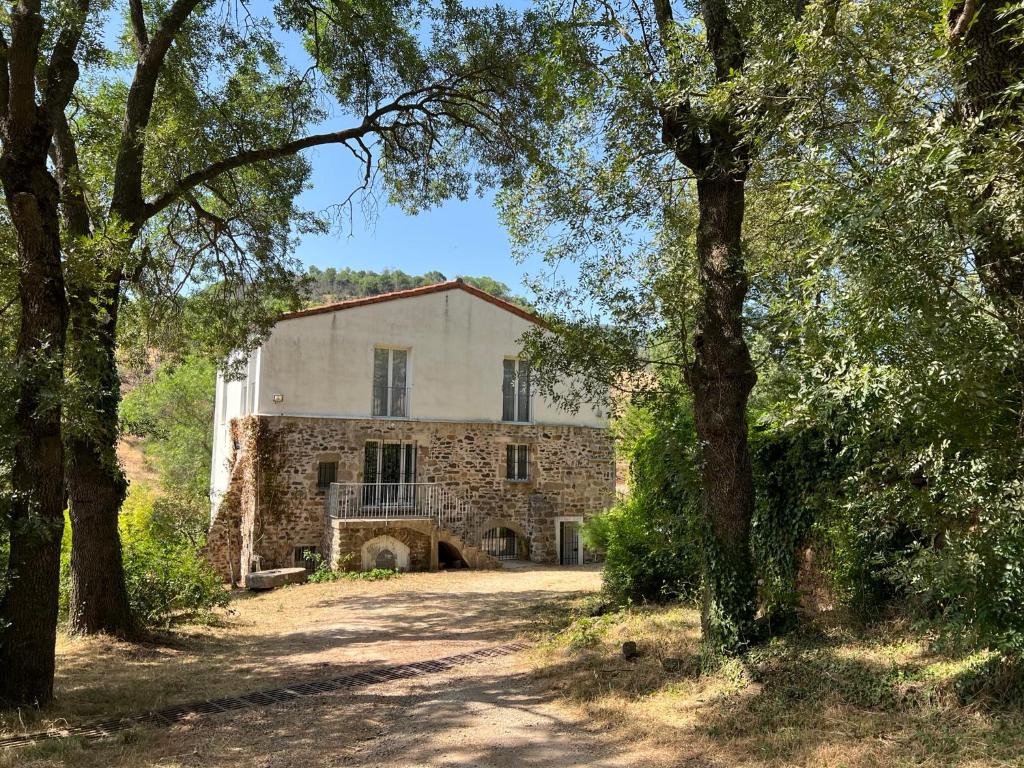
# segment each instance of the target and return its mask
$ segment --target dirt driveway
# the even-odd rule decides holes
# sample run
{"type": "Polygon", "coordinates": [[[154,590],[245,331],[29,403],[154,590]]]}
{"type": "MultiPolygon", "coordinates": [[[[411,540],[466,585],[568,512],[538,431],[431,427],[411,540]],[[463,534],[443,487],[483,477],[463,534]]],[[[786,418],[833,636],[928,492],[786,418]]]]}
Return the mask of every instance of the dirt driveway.
{"type": "MultiPolygon", "coordinates": [[[[141,711],[176,703],[258,690],[285,683],[328,677],[367,666],[428,660],[507,642],[529,632],[544,611],[558,610],[565,597],[599,589],[600,575],[596,569],[523,566],[498,571],[413,574],[388,582],[343,582],[290,588],[236,600],[232,619],[222,628],[196,628],[175,642],[143,648],[105,641],[61,641],[57,707],[21,724],[7,717],[6,729],[39,728],[62,718],[71,724],[110,714],[141,711]]],[[[114,741],[90,745],[66,741],[0,757],[0,765],[233,766],[242,765],[272,768],[323,766],[619,766],[635,764],[638,758],[607,735],[589,730],[580,717],[535,685],[523,656],[509,656],[418,678],[378,684],[343,693],[331,693],[265,708],[204,717],[168,730],[144,729],[114,741]]]]}

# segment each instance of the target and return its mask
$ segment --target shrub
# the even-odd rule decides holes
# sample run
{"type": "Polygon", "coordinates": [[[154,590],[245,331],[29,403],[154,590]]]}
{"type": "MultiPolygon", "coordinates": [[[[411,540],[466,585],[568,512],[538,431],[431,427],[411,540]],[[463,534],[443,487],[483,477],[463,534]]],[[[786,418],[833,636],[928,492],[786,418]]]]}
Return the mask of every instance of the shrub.
{"type": "Polygon", "coordinates": [[[695,434],[689,410],[662,406],[656,410],[632,409],[618,426],[622,448],[630,462],[630,496],[621,500],[610,510],[590,520],[583,528],[584,542],[605,553],[603,580],[606,591],[618,601],[659,601],[695,598],[700,578],[700,496],[694,461],[695,434]]]}
{"type": "MultiPolygon", "coordinates": [[[[167,500],[155,497],[145,486],[133,485],[123,506],[119,526],[122,544],[126,585],[132,610],[137,621],[145,628],[161,628],[177,622],[207,618],[212,609],[226,605],[229,598],[218,576],[208,564],[194,542],[163,523],[157,511],[167,500]]],[[[70,586],[71,525],[67,522],[62,549],[61,588],[61,615],[66,619],[70,586]]]]}
{"type": "Polygon", "coordinates": [[[617,600],[626,602],[641,601],[659,602],[668,600],[694,598],[699,580],[699,551],[694,544],[692,526],[684,519],[646,506],[633,496],[622,500],[611,509],[591,519],[583,526],[583,536],[587,546],[604,551],[603,585],[606,591],[617,600]]]}
{"type": "Polygon", "coordinates": [[[304,555],[304,559],[315,562],[315,566],[308,576],[308,581],[314,583],[323,583],[344,580],[361,580],[374,581],[387,580],[399,576],[400,572],[393,569],[376,568],[364,571],[333,570],[320,553],[306,551],[304,555]]]}

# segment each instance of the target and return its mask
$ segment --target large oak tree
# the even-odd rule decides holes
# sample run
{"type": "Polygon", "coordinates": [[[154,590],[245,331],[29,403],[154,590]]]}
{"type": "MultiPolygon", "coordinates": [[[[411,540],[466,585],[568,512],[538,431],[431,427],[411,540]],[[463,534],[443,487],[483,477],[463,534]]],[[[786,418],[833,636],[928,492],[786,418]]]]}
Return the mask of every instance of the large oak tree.
{"type": "Polygon", "coordinates": [[[502,11],[405,0],[364,4],[284,2],[274,6],[274,18],[254,17],[243,8],[204,0],[46,3],[30,0],[12,5],[0,38],[1,180],[17,241],[20,317],[9,579],[0,610],[0,699],[18,703],[44,702],[52,696],[59,548],[66,491],[73,526],[71,629],[128,634],[133,628],[120,565],[117,518],[126,485],[115,456],[119,383],[115,356],[119,311],[130,293],[158,314],[174,308],[173,294],[213,286],[205,295],[211,348],[244,347],[268,327],[273,314],[260,299],[260,286],[288,286],[293,227],[324,226],[322,218],[298,210],[294,200],[308,182],[310,166],[299,154],[314,147],[337,145],[354,159],[352,193],[338,204],[369,200],[382,188],[412,210],[515,172],[534,112],[520,53],[539,42],[539,20],[502,11]],[[280,55],[280,34],[300,34],[309,55],[308,67],[296,69],[280,55]],[[104,49],[104,31],[121,16],[125,29],[115,50],[104,49]]]}

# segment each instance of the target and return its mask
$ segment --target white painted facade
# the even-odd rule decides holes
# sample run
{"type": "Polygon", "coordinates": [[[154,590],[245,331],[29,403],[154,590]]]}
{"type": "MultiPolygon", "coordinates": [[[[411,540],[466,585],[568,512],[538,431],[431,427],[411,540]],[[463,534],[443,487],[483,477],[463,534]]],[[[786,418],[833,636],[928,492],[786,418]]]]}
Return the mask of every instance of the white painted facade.
{"type": "MultiPolygon", "coordinates": [[[[228,424],[232,418],[249,414],[307,416],[325,418],[372,418],[374,351],[377,347],[407,350],[407,403],[405,420],[452,422],[502,422],[503,360],[519,357],[521,336],[534,322],[465,289],[455,281],[438,290],[282,319],[262,346],[248,359],[245,378],[229,381],[219,374],[217,382],[211,496],[215,506],[228,483],[227,462],[230,453],[228,424]]],[[[605,428],[608,422],[603,411],[585,406],[576,413],[565,412],[535,392],[531,394],[530,423],[605,428]]]]}

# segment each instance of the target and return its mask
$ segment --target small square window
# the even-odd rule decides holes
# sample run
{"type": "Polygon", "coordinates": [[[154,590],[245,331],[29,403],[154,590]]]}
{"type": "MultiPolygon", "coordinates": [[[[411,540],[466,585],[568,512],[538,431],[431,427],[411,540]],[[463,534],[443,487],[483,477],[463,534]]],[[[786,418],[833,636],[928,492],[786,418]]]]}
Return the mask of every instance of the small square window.
{"type": "Polygon", "coordinates": [[[528,480],[529,449],[527,444],[509,444],[506,448],[506,479],[510,480],[521,481],[528,480]]]}
{"type": "Polygon", "coordinates": [[[319,462],[318,469],[317,488],[321,490],[327,489],[332,483],[336,481],[337,471],[337,462],[319,462]]]}
{"type": "Polygon", "coordinates": [[[317,569],[321,561],[319,547],[310,545],[295,547],[293,551],[293,562],[296,567],[303,567],[311,572],[317,569]]]}

